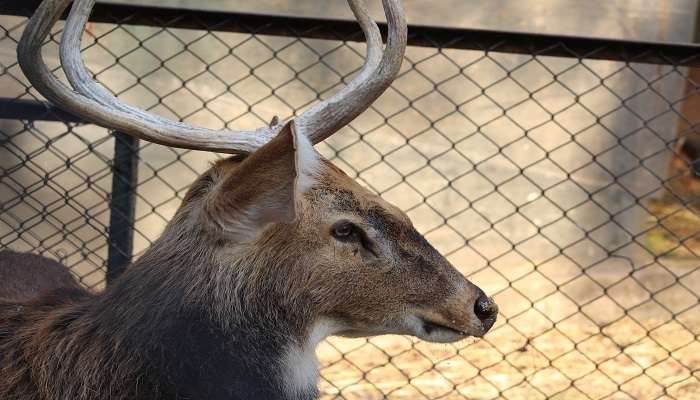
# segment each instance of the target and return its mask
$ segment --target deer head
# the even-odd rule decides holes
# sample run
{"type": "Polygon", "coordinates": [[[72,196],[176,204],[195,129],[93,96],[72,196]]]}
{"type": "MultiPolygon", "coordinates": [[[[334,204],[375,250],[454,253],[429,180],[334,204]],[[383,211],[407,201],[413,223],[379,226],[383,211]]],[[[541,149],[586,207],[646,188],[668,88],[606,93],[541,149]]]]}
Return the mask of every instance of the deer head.
{"type": "Polygon", "coordinates": [[[154,300],[148,308],[176,302],[201,311],[225,331],[248,329],[266,334],[280,330],[291,339],[292,349],[279,355],[283,363],[292,364],[327,335],[364,336],[387,334],[408,334],[433,342],[453,342],[469,336],[482,336],[493,326],[498,306],[477,287],[467,280],[417,232],[404,212],[363,188],[315,151],[313,144],[323,141],[362,113],[387,89],[400,70],[407,41],[405,16],[399,0],[383,0],[389,27],[387,47],[383,48],[380,32],[361,0],[348,1],[367,38],[367,58],[361,71],[344,89],[289,121],[252,131],[214,131],[172,121],[125,104],[93,81],[80,56],[80,39],[95,0],[75,0],[64,30],[60,48],[62,66],[73,91],[51,74],[41,56],[41,44],[71,0],[45,0],[28,24],[19,47],[19,63],[32,84],[47,99],[86,120],[149,141],[175,147],[234,154],[228,159],[217,163],[193,184],[177,213],[155,245],[108,291],[130,292],[134,302],[154,300]]]}

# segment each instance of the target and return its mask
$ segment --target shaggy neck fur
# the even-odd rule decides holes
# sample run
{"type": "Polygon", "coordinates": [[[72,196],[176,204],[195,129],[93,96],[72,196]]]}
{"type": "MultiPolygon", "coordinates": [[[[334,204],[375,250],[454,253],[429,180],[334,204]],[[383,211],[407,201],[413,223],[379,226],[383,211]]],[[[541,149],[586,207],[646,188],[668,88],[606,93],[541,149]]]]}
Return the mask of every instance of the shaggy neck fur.
{"type": "MultiPolygon", "coordinates": [[[[191,325],[207,327],[205,334],[195,332],[190,340],[180,337],[174,341],[190,347],[194,341],[220,342],[221,347],[212,351],[224,354],[218,365],[211,365],[211,371],[226,371],[224,375],[246,371],[245,385],[267,386],[268,390],[260,393],[248,393],[259,398],[309,399],[317,397],[318,364],[315,353],[316,345],[338,330],[331,322],[309,313],[314,308],[301,297],[293,294],[299,292],[295,285],[304,285],[299,280],[290,280],[290,275],[299,276],[291,257],[273,253],[277,248],[255,245],[237,247],[229,243],[221,243],[220,248],[212,247],[199,250],[195,243],[190,252],[183,252],[181,247],[188,237],[204,237],[204,242],[212,243],[203,231],[185,233],[179,230],[163,234],[162,240],[178,242],[180,247],[167,243],[156,247],[133,267],[133,275],[118,284],[128,289],[138,285],[138,281],[154,284],[137,296],[151,301],[160,310],[158,327],[171,325],[171,334],[179,336],[182,330],[192,330],[191,325]],[[153,273],[148,266],[151,258],[155,260],[169,260],[170,273],[153,273]],[[172,315],[187,316],[183,322],[172,325],[172,315]],[[173,304],[159,304],[164,298],[180,300],[173,304]],[[170,249],[178,249],[175,254],[163,254],[170,249]],[[179,296],[172,296],[172,290],[179,292],[179,296]],[[158,277],[153,280],[143,274],[158,277]],[[164,275],[175,279],[162,279],[164,275]],[[189,254],[183,260],[183,253],[189,254]]],[[[189,367],[173,373],[175,382],[185,378],[176,377],[181,374],[190,377],[189,367]]],[[[226,387],[227,376],[222,376],[214,385],[226,387]]],[[[233,378],[229,387],[241,387],[233,378]]],[[[207,354],[209,349],[198,349],[197,354],[207,354]]],[[[201,364],[192,368],[201,369],[201,364]]],[[[202,380],[211,380],[206,375],[202,380]]],[[[210,394],[207,398],[218,398],[210,394]]]]}
{"type": "Polygon", "coordinates": [[[280,295],[289,292],[290,265],[260,265],[270,255],[258,254],[244,263],[241,259],[225,262],[217,248],[202,248],[195,244],[208,240],[205,232],[167,230],[161,239],[106,292],[96,296],[83,292],[57,293],[25,307],[0,303],[0,376],[0,398],[16,400],[63,399],[67,400],[186,399],[312,399],[317,397],[316,383],[318,372],[314,349],[318,343],[334,331],[331,324],[303,311],[312,309],[303,299],[280,295]]]}

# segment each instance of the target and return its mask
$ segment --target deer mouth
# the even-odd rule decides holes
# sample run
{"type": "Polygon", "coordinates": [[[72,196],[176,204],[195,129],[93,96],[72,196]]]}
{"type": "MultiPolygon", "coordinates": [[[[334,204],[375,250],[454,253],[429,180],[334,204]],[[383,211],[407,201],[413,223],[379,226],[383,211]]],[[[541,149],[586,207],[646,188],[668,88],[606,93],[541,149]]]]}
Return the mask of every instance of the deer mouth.
{"type": "Polygon", "coordinates": [[[424,319],[423,321],[423,329],[428,335],[436,331],[442,330],[447,331],[453,333],[457,335],[468,336],[466,333],[460,330],[452,328],[448,326],[434,322],[429,321],[424,319]]]}
{"type": "Polygon", "coordinates": [[[415,335],[420,338],[427,341],[441,343],[449,343],[458,341],[466,338],[470,335],[465,331],[430,320],[424,318],[420,318],[421,330],[420,334],[415,335]]]}

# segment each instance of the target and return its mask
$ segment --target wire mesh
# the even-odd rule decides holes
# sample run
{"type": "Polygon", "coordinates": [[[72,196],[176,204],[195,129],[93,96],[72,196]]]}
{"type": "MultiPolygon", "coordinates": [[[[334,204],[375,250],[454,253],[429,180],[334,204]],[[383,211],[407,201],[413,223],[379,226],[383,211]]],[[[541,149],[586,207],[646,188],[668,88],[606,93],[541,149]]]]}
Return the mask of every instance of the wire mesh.
{"type": "MultiPolygon", "coordinates": [[[[423,234],[474,282],[494,296],[502,311],[496,326],[485,339],[440,346],[396,336],[367,339],[330,339],[319,347],[323,398],[463,399],[692,399],[700,393],[700,238],[697,124],[700,120],[700,70],[668,63],[644,64],[628,54],[617,61],[593,59],[569,50],[570,57],[550,57],[533,47],[528,55],[497,52],[510,44],[503,42],[473,50],[409,47],[399,79],[369,111],[317,148],[352,177],[406,211],[423,234]]],[[[289,118],[339,89],[361,66],[365,46],[350,41],[309,39],[292,32],[286,37],[210,30],[204,20],[200,29],[132,25],[124,22],[89,24],[82,51],[91,71],[104,86],[131,104],[177,119],[208,127],[256,128],[276,117],[289,118]]],[[[66,122],[48,122],[39,117],[31,120],[0,120],[2,174],[0,182],[0,246],[45,254],[66,263],[86,286],[99,289],[104,285],[114,138],[103,128],[66,122]]],[[[133,257],[138,257],[159,234],[176,209],[190,183],[219,156],[140,143],[133,257]]],[[[14,52],[27,18],[0,16],[0,96],[13,100],[41,99],[19,70],[14,52]]],[[[57,48],[60,22],[44,52],[58,75],[57,48]]]]}

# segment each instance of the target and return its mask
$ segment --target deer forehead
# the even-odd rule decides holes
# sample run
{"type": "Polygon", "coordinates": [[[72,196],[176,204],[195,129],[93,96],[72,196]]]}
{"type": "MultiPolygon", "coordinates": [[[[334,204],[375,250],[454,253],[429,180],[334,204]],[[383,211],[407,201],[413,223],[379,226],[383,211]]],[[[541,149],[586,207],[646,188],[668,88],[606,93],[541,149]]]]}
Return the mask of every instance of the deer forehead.
{"type": "Polygon", "coordinates": [[[393,223],[412,227],[412,223],[406,214],[397,207],[391,204],[362,186],[329,161],[323,159],[323,174],[319,176],[317,184],[314,188],[313,198],[322,205],[331,210],[353,213],[367,217],[371,217],[375,219],[384,219],[393,223]]]}

